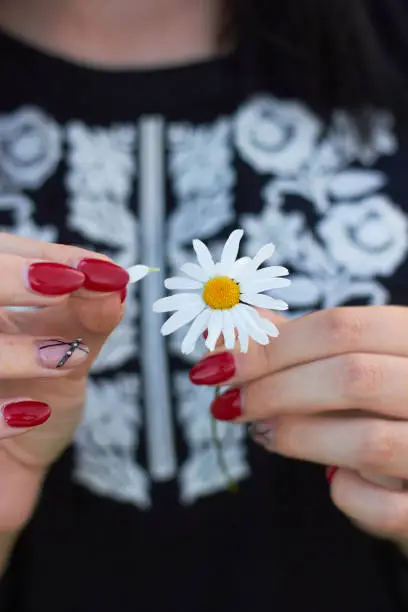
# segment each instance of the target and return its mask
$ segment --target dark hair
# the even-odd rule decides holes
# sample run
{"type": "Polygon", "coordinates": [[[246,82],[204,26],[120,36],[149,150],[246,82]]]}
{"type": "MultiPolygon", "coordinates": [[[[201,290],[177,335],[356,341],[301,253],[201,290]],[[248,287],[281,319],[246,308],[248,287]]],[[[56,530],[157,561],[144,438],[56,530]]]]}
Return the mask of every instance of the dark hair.
{"type": "Polygon", "coordinates": [[[327,111],[342,107],[360,115],[368,107],[390,108],[400,119],[407,120],[408,108],[408,0],[226,0],[230,24],[242,39],[247,41],[266,71],[275,54],[285,52],[293,61],[293,76],[306,81],[311,94],[319,105],[327,111]]]}

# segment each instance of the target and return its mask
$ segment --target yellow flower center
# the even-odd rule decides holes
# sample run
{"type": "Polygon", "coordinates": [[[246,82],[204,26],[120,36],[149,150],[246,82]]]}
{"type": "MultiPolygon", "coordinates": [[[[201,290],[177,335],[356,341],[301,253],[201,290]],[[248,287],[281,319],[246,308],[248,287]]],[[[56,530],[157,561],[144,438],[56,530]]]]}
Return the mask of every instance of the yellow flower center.
{"type": "Polygon", "coordinates": [[[203,295],[203,299],[208,306],[212,309],[231,309],[239,303],[240,299],[240,286],[234,281],[227,277],[216,277],[206,282],[204,288],[203,295]]]}

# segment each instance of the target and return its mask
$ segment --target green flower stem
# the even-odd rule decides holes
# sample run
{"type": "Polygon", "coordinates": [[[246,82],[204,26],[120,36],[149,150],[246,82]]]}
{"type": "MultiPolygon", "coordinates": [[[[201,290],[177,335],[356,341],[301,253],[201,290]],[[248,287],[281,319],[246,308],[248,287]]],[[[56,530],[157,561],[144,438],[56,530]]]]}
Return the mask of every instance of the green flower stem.
{"type": "MultiPolygon", "coordinates": [[[[213,441],[215,448],[217,457],[218,465],[222,473],[225,477],[227,481],[228,485],[228,490],[232,493],[236,493],[238,490],[238,486],[236,482],[230,476],[228,468],[224,455],[221,441],[218,435],[217,428],[217,420],[211,416],[212,436],[213,441]]],[[[216,387],[215,392],[215,398],[220,394],[220,387],[216,387]]]]}

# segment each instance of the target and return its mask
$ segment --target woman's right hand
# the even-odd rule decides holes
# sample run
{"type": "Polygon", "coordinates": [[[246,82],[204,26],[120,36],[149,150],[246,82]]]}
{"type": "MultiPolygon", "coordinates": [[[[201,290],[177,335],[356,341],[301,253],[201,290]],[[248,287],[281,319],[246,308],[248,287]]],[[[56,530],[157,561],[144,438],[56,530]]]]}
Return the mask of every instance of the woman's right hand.
{"type": "Polygon", "coordinates": [[[79,248],[45,243],[0,233],[0,508],[0,533],[18,531],[31,516],[44,478],[49,467],[69,444],[80,421],[85,399],[88,370],[109,335],[120,321],[122,310],[121,299],[129,278],[127,272],[103,257],[79,248]],[[4,307],[38,307],[30,310],[12,310],[4,307]],[[81,344],[71,344],[81,338],[81,344]]]}

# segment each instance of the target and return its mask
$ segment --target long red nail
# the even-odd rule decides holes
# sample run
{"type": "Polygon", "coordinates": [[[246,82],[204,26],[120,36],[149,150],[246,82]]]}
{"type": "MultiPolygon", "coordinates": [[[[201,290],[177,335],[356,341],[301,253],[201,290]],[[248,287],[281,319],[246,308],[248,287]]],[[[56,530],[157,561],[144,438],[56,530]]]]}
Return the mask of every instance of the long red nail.
{"type": "Polygon", "coordinates": [[[120,291],[120,298],[122,305],[126,299],[127,295],[127,287],[126,287],[120,291]]]}
{"type": "Polygon", "coordinates": [[[2,412],[4,420],[9,427],[18,428],[35,427],[47,421],[51,413],[50,408],[47,403],[30,400],[19,400],[21,401],[10,402],[3,405],[2,412]]]}
{"type": "Polygon", "coordinates": [[[79,264],[77,269],[85,275],[84,288],[92,291],[101,292],[113,292],[123,290],[127,285],[129,281],[129,275],[127,271],[119,266],[108,261],[89,258],[84,258],[79,264]]]}
{"type": "Polygon", "coordinates": [[[217,397],[213,402],[211,406],[211,413],[214,418],[220,421],[231,421],[241,416],[242,412],[241,391],[238,389],[230,389],[223,394],[217,397]]]}
{"type": "Polygon", "coordinates": [[[30,288],[34,291],[41,294],[51,296],[59,296],[71,293],[82,287],[85,281],[84,274],[77,270],[66,265],[54,262],[38,262],[30,265],[28,269],[27,280],[30,288]]]}
{"type": "Polygon", "coordinates": [[[196,385],[215,385],[223,383],[229,380],[235,375],[236,369],[235,359],[233,355],[229,353],[220,353],[209,356],[195,365],[190,371],[189,376],[192,383],[196,385]]]}
{"type": "Polygon", "coordinates": [[[326,477],[329,484],[330,485],[331,485],[336,474],[339,469],[340,468],[333,466],[331,466],[326,468],[326,477]]]}

